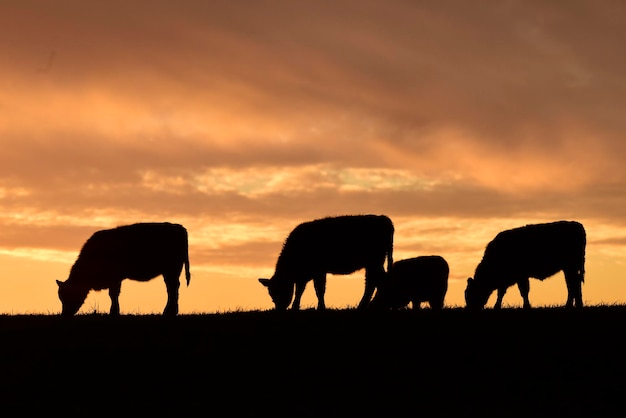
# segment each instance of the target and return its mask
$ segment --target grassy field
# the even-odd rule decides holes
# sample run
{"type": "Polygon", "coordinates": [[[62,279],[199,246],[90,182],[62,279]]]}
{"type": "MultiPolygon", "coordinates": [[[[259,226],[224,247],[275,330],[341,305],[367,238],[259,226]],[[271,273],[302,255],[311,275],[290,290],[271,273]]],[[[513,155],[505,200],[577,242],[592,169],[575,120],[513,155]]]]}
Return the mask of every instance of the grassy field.
{"type": "Polygon", "coordinates": [[[103,415],[143,416],[172,413],[178,416],[246,417],[251,416],[297,417],[406,416],[524,416],[541,417],[625,415],[626,395],[623,382],[626,375],[626,343],[620,329],[626,321],[626,306],[603,306],[572,310],[559,308],[488,310],[472,313],[457,308],[436,312],[357,312],[353,310],[286,312],[244,312],[181,316],[169,319],[158,316],[123,316],[85,315],[69,318],[54,316],[0,316],[1,354],[0,410],[14,415],[103,415]]]}

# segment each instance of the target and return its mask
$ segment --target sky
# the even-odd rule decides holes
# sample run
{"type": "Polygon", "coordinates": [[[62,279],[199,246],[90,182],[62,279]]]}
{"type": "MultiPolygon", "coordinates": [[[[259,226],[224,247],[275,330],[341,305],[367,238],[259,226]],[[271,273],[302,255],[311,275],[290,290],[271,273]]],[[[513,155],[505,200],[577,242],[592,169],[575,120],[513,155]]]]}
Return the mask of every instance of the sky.
{"type": "MultiPolygon", "coordinates": [[[[327,216],[371,213],[388,215],[395,224],[394,260],[438,253],[450,263],[447,306],[464,306],[463,291],[489,241],[500,231],[532,223],[574,219],[584,224],[588,241],[583,299],[586,304],[623,304],[626,300],[624,253],[626,249],[626,140],[626,54],[626,3],[616,0],[574,0],[566,2],[487,0],[475,3],[458,0],[313,1],[265,0],[252,1],[148,0],[99,2],[88,0],[0,0],[0,313],[59,313],[56,280],[65,280],[83,244],[95,231],[137,222],[177,222],[188,228],[192,279],[189,287],[181,286],[180,313],[267,309],[273,306],[258,277],[271,277],[285,237],[300,223],[327,216]]],[[[122,313],[159,313],[166,304],[165,284],[159,278],[147,283],[124,281],[120,301],[122,313]]],[[[328,277],[326,301],[329,308],[355,307],[364,292],[363,270],[350,275],[328,277]]],[[[531,280],[530,301],[535,306],[563,305],[568,295],[561,273],[545,281],[531,280]]],[[[107,312],[110,304],[107,292],[91,292],[80,312],[107,312]]],[[[521,306],[518,290],[510,288],[504,306],[521,306]]],[[[304,308],[317,304],[311,283],[302,298],[304,308]]]]}

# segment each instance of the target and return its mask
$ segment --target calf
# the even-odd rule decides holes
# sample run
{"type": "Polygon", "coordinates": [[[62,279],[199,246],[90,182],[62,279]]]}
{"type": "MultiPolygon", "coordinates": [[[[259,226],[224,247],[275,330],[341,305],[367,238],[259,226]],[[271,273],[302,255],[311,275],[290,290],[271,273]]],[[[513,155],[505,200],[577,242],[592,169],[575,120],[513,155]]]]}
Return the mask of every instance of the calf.
{"type": "Polygon", "coordinates": [[[431,309],[439,310],[443,308],[448,285],[449,267],[445,259],[440,256],[435,255],[431,256],[422,256],[398,261],[393,264],[389,280],[385,282],[383,286],[379,287],[375,296],[370,305],[373,308],[385,308],[398,309],[406,307],[410,302],[413,309],[420,309],[421,302],[428,302],[431,309]]]}

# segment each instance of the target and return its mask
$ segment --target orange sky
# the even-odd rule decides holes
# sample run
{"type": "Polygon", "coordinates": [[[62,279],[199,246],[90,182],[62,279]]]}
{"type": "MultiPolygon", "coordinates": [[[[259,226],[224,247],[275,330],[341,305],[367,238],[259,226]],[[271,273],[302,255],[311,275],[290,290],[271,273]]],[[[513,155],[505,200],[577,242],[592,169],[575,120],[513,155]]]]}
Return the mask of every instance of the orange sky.
{"type": "MultiPolygon", "coordinates": [[[[625,81],[626,4],[616,1],[484,1],[478,4],[461,1],[192,1],[36,1],[0,2],[0,313],[59,313],[55,279],[65,280],[83,242],[97,230],[140,221],[179,221],[189,230],[192,283],[180,293],[181,313],[270,308],[272,302],[256,278],[270,277],[284,238],[299,223],[323,216],[362,213],[387,214],[396,225],[395,259],[440,253],[452,267],[446,304],[463,306],[463,290],[487,244],[499,231],[529,223],[568,219],[582,221],[588,233],[587,278],[582,294],[586,304],[625,303],[626,198],[625,81]]],[[[161,279],[147,283],[124,282],[120,302],[123,313],[161,312],[167,296],[161,279]]],[[[363,293],[363,274],[328,278],[327,306],[355,306],[363,293]]],[[[564,304],[567,293],[561,276],[544,282],[531,281],[531,304],[564,304]]],[[[109,311],[107,293],[90,294],[82,311],[109,311]]],[[[519,293],[512,287],[504,303],[520,305],[519,293]]],[[[305,292],[304,305],[315,305],[312,287],[305,292]]]]}

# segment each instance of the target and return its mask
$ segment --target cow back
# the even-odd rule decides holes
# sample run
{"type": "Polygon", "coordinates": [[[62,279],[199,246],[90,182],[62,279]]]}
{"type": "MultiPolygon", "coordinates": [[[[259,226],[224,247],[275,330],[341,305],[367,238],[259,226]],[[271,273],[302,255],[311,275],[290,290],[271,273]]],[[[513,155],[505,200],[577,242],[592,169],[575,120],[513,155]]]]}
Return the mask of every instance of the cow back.
{"type": "Polygon", "coordinates": [[[318,219],[298,225],[289,235],[277,263],[277,270],[294,270],[305,269],[311,271],[322,271],[337,274],[348,274],[365,267],[384,263],[385,257],[389,255],[393,244],[394,227],[390,219],[385,216],[371,215],[360,215],[318,219]]]}
{"type": "Polygon", "coordinates": [[[504,275],[513,272],[522,276],[544,279],[564,269],[584,269],[586,238],[585,231],[581,223],[571,221],[561,221],[552,223],[530,225],[501,232],[487,245],[480,268],[493,274],[504,275]]]}
{"type": "Polygon", "coordinates": [[[163,223],[139,223],[96,232],[85,243],[70,273],[70,280],[90,281],[93,289],[107,288],[111,280],[120,280],[126,278],[143,281],[147,281],[165,272],[174,271],[187,259],[187,230],[179,224],[163,223]]]}

